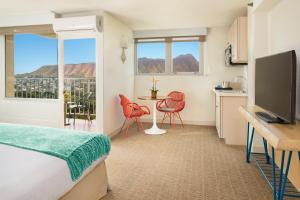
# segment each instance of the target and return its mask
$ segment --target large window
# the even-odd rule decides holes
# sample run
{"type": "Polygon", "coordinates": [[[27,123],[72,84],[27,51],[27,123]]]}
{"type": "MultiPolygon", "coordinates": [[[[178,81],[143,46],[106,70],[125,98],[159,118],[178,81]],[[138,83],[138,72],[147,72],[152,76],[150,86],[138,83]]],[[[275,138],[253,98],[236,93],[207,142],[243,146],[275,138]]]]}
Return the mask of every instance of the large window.
{"type": "Polygon", "coordinates": [[[51,29],[51,27],[27,27],[26,29],[22,27],[10,32],[6,33],[5,37],[6,69],[6,97],[25,98],[46,98],[57,99],[58,97],[58,42],[56,36],[51,29]]]}
{"type": "Polygon", "coordinates": [[[164,73],[166,72],[165,67],[165,55],[166,57],[165,50],[165,43],[160,41],[151,41],[153,42],[139,43],[137,45],[137,51],[138,73],[164,73]]]}
{"type": "Polygon", "coordinates": [[[179,38],[172,38],[150,39],[136,39],[136,73],[144,75],[161,74],[203,74],[203,42],[206,40],[201,37],[181,37],[179,38]]]}

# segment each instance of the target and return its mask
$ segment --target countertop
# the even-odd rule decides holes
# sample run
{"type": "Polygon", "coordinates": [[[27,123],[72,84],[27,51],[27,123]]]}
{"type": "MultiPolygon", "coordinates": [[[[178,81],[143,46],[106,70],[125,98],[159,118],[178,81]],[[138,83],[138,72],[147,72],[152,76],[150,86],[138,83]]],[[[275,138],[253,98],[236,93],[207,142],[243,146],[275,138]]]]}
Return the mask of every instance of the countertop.
{"type": "Polygon", "coordinates": [[[248,93],[242,92],[242,90],[217,90],[213,89],[213,92],[217,94],[215,95],[224,96],[238,96],[245,97],[249,96],[246,94],[248,93]]]}

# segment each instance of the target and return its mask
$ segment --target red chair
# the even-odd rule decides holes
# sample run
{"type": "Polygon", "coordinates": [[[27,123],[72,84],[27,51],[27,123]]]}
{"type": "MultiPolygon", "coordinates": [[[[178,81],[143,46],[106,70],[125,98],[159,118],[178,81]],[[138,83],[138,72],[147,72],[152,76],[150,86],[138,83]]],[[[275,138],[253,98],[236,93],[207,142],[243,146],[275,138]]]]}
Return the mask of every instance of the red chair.
{"type": "Polygon", "coordinates": [[[172,92],[168,94],[168,97],[171,97],[164,100],[158,101],[156,105],[157,110],[161,112],[164,112],[164,116],[162,121],[162,125],[163,123],[166,117],[166,116],[170,118],[170,126],[172,123],[172,118],[175,119],[175,116],[177,116],[180,120],[183,128],[184,126],[179,112],[183,110],[185,106],[185,97],[184,93],[176,91],[172,91],[172,92]]]}
{"type": "MultiPolygon", "coordinates": [[[[125,120],[120,131],[121,132],[127,121],[131,119],[137,123],[139,130],[142,130],[144,133],[144,129],[142,124],[140,121],[140,117],[144,116],[145,115],[149,115],[150,113],[150,109],[146,106],[140,106],[137,104],[132,102],[125,96],[120,94],[119,97],[120,95],[121,102],[120,102],[123,109],[123,113],[125,117],[125,120]]],[[[128,130],[131,125],[132,124],[129,124],[126,129],[126,130],[125,134],[128,135],[128,130]]]]}

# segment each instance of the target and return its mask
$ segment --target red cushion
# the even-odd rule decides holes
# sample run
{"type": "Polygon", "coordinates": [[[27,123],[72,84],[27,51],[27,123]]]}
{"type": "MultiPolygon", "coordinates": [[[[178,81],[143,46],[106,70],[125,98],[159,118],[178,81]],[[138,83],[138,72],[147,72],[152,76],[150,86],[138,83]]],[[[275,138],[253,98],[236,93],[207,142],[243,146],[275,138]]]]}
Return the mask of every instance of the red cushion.
{"type": "Polygon", "coordinates": [[[145,114],[143,110],[133,110],[131,114],[131,117],[139,117],[145,114]]]}

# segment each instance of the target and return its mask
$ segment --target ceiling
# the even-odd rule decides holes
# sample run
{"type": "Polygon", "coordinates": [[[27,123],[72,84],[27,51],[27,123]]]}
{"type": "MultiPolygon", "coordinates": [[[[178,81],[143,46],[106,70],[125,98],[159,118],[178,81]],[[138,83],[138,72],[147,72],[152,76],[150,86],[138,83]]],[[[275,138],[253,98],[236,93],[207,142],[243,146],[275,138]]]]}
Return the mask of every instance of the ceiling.
{"type": "Polygon", "coordinates": [[[158,29],[181,28],[208,27],[230,25],[235,17],[246,15],[247,5],[248,0],[25,0],[1,0],[0,15],[6,15],[53,11],[59,13],[83,11],[100,9],[109,12],[135,30],[146,29],[158,29]]]}

